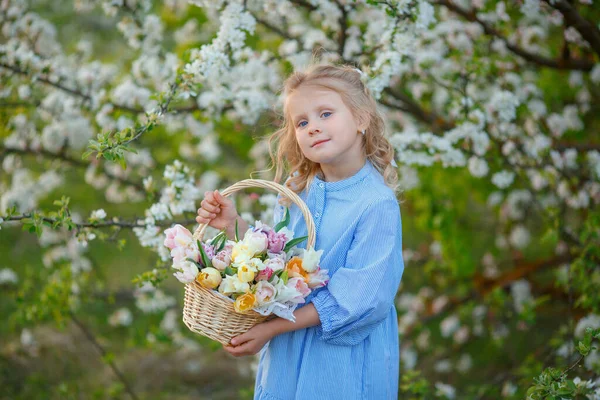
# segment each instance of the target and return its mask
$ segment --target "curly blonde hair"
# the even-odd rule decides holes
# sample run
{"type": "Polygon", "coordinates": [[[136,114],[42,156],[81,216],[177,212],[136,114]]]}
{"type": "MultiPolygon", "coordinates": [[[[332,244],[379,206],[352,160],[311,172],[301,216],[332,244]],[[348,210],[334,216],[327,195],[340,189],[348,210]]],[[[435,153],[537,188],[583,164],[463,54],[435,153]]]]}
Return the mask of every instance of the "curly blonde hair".
{"type": "MultiPolygon", "coordinates": [[[[394,149],[386,137],[386,129],[383,117],[379,111],[375,100],[366,86],[361,79],[361,72],[352,66],[346,65],[314,64],[305,71],[296,71],[287,78],[283,86],[283,95],[285,99],[299,87],[308,84],[321,87],[338,93],[357,121],[368,121],[368,126],[363,137],[363,147],[367,158],[382,175],[386,184],[396,192],[398,191],[398,173],[396,168],[390,164],[394,158],[394,149]]],[[[276,167],[274,182],[281,183],[283,176],[289,176],[284,184],[297,193],[309,187],[315,176],[322,172],[319,164],[312,161],[305,157],[297,143],[294,124],[284,101],[283,120],[281,128],[268,137],[269,152],[272,164],[270,168],[276,167]]]]}

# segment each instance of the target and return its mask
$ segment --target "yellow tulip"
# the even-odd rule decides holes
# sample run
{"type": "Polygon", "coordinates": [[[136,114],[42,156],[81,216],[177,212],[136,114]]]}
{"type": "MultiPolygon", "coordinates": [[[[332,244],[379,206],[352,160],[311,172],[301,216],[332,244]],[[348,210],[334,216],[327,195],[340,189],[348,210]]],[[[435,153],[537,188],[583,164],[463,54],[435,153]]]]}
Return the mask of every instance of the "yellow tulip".
{"type": "Polygon", "coordinates": [[[238,268],[238,277],[240,281],[245,282],[252,282],[255,276],[256,272],[256,270],[252,267],[248,265],[244,264],[238,268]]]}
{"type": "Polygon", "coordinates": [[[210,289],[214,289],[220,285],[222,278],[219,271],[214,268],[208,267],[203,269],[202,269],[196,278],[197,282],[203,286],[210,289]]]}
{"type": "Polygon", "coordinates": [[[236,299],[234,303],[234,307],[235,311],[239,313],[243,313],[249,311],[255,306],[256,302],[256,296],[251,293],[247,293],[240,296],[236,299]]]}

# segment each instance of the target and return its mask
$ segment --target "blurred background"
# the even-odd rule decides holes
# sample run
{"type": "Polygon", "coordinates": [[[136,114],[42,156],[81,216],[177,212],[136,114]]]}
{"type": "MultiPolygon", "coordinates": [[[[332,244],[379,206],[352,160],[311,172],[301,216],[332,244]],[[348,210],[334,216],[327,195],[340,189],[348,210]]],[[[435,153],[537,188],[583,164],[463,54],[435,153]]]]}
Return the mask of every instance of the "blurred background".
{"type": "MultiPolygon", "coordinates": [[[[0,296],[0,399],[252,399],[256,357],[233,359],[217,343],[190,332],[181,321],[183,286],[174,278],[161,232],[178,222],[193,231],[195,214],[204,193],[250,177],[273,179],[265,137],[277,128],[281,117],[280,85],[288,74],[315,59],[358,67],[385,115],[400,174],[405,270],[396,302],[401,333],[401,399],[600,398],[599,316],[600,150],[600,7],[592,1],[435,1],[267,0],[261,1],[105,0],[5,1],[0,1],[0,296]]],[[[256,189],[234,196],[245,220],[271,222],[275,194],[256,189]]]]}

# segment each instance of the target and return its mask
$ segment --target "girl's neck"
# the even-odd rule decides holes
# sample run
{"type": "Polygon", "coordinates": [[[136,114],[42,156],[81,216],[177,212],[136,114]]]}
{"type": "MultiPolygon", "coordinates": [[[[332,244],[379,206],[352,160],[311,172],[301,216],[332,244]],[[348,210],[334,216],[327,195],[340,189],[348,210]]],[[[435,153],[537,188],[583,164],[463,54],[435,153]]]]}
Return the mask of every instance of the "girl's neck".
{"type": "Polygon", "coordinates": [[[319,164],[323,175],[321,179],[327,182],[335,182],[343,180],[348,178],[354,175],[359,171],[360,171],[365,164],[366,160],[366,156],[362,156],[357,159],[355,159],[350,162],[341,165],[319,164]]]}

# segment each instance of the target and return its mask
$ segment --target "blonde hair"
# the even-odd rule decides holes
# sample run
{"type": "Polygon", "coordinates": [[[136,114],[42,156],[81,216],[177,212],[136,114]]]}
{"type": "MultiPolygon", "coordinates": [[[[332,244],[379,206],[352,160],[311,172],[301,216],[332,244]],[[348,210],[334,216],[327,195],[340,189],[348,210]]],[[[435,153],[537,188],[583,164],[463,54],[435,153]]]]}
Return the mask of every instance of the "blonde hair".
{"type": "MultiPolygon", "coordinates": [[[[368,123],[363,139],[363,147],[367,158],[383,177],[386,185],[398,192],[398,173],[396,168],[390,164],[394,158],[394,149],[386,137],[386,129],[383,117],[377,108],[377,104],[366,85],[361,80],[362,73],[354,67],[346,65],[314,64],[305,71],[296,71],[287,78],[283,86],[283,94],[285,99],[302,85],[313,85],[337,92],[356,120],[368,123]]],[[[294,124],[284,102],[283,122],[280,128],[268,137],[269,152],[272,164],[270,168],[276,167],[274,181],[281,183],[283,176],[290,175],[284,184],[297,193],[309,187],[314,178],[321,170],[318,163],[313,162],[304,156],[296,140],[294,124]]]]}

